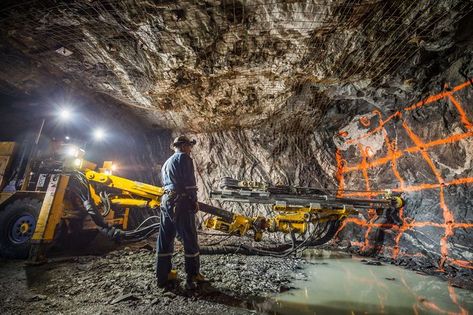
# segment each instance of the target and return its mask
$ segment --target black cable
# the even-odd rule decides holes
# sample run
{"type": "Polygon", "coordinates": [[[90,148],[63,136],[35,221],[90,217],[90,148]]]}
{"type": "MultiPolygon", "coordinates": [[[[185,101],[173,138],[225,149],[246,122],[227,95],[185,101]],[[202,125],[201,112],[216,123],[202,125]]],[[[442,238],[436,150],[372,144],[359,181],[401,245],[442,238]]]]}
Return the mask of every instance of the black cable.
{"type": "Polygon", "coordinates": [[[227,235],[229,236],[223,235],[225,236],[226,236],[226,237],[215,242],[208,244],[202,244],[202,246],[213,246],[218,245],[224,241],[225,241],[231,238],[234,235],[227,235]]]}
{"type": "Polygon", "coordinates": [[[310,242],[325,232],[326,232],[329,227],[331,221],[328,221],[324,228],[321,230],[315,229],[308,238],[303,241],[299,243],[294,247],[287,243],[282,244],[273,249],[265,248],[259,248],[248,245],[241,244],[237,245],[215,246],[201,246],[201,254],[235,254],[237,253],[251,255],[261,255],[274,257],[279,258],[284,258],[295,252],[304,250],[311,246],[310,242]]]}

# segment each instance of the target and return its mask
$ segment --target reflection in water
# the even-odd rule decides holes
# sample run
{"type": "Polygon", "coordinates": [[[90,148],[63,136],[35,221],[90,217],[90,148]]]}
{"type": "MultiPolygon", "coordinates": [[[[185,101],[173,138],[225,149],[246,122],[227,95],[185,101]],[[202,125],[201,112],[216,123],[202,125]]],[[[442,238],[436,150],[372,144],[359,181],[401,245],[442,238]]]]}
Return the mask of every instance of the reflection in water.
{"type": "Polygon", "coordinates": [[[446,282],[436,277],[423,275],[393,265],[368,265],[362,262],[362,258],[351,257],[343,254],[320,250],[308,253],[314,263],[306,269],[308,280],[296,280],[293,285],[298,288],[276,296],[273,301],[266,301],[259,309],[268,313],[282,314],[426,314],[467,314],[473,310],[473,292],[452,287],[446,282]]]}

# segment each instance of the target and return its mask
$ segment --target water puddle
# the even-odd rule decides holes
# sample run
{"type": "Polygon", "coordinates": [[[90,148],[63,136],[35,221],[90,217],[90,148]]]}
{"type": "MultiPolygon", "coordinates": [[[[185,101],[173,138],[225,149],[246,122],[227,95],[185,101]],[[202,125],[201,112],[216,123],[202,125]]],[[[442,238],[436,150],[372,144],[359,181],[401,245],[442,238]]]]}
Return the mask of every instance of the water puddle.
{"type": "Polygon", "coordinates": [[[318,250],[306,253],[311,257],[313,264],[306,268],[307,280],[297,280],[292,284],[297,288],[275,296],[258,305],[259,311],[271,314],[404,314],[467,314],[473,312],[473,291],[464,290],[450,286],[447,282],[436,277],[424,275],[392,265],[369,265],[363,262],[363,258],[349,256],[342,253],[318,250]]]}

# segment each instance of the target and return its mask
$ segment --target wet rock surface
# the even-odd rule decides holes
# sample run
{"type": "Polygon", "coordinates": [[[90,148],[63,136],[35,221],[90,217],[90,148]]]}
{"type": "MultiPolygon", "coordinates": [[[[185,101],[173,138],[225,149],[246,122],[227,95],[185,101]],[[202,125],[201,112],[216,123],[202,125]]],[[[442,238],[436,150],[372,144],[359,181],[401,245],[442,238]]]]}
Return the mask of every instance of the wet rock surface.
{"type": "MultiPolygon", "coordinates": [[[[168,291],[157,287],[155,281],[155,253],[151,250],[132,246],[113,251],[103,256],[87,256],[55,258],[46,265],[30,266],[22,262],[2,261],[0,283],[0,313],[5,314],[12,314],[20,312],[47,312],[76,314],[91,313],[102,314],[125,313],[155,313],[174,314],[178,313],[197,314],[249,314],[255,303],[270,295],[290,289],[290,280],[305,278],[302,268],[306,260],[289,258],[284,259],[267,257],[232,255],[223,255],[201,256],[202,272],[213,281],[211,287],[191,292],[183,289],[183,280],[177,290],[168,291]]],[[[183,254],[178,252],[172,259],[181,279],[185,279],[183,268],[183,254]]]]}

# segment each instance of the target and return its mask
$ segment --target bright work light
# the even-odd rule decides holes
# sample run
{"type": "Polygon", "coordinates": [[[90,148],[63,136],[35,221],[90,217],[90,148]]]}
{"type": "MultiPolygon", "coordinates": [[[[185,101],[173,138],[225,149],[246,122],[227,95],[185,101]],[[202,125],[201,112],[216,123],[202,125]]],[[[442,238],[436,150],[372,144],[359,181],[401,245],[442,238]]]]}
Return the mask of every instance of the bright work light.
{"type": "Polygon", "coordinates": [[[66,151],[66,154],[71,157],[78,157],[79,153],[79,148],[75,146],[69,146],[66,151]]]}
{"type": "Polygon", "coordinates": [[[93,136],[94,140],[98,140],[99,141],[104,139],[105,137],[105,131],[103,129],[99,128],[97,129],[93,132],[93,136]]]}
{"type": "Polygon", "coordinates": [[[70,110],[66,108],[64,108],[60,110],[59,115],[59,119],[62,121],[67,121],[71,118],[72,114],[70,110]]]}

